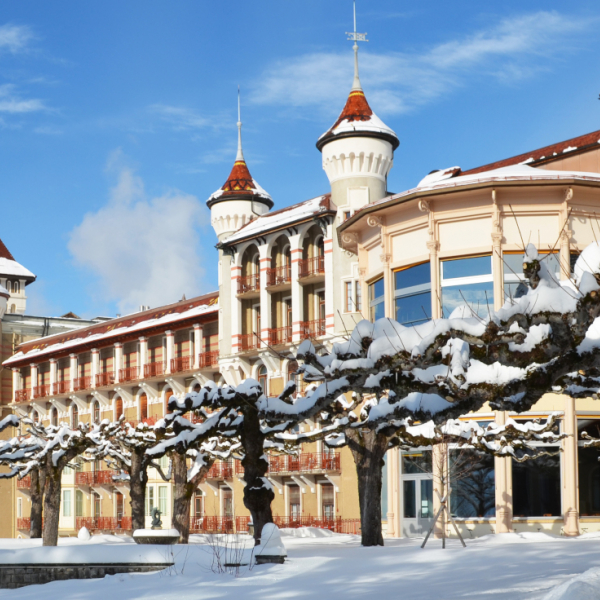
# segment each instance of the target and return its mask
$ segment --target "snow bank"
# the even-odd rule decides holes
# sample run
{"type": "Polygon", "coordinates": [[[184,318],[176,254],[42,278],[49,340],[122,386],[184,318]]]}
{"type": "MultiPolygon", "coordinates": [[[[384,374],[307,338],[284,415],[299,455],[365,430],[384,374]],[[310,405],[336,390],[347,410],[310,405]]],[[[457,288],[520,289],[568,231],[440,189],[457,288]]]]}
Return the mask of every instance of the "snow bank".
{"type": "Polygon", "coordinates": [[[326,538],[341,535],[326,529],[311,527],[301,527],[297,528],[281,528],[281,536],[297,538],[326,538]]]}
{"type": "Polygon", "coordinates": [[[560,585],[543,598],[543,600],[600,600],[600,568],[592,568],[560,585]]]}

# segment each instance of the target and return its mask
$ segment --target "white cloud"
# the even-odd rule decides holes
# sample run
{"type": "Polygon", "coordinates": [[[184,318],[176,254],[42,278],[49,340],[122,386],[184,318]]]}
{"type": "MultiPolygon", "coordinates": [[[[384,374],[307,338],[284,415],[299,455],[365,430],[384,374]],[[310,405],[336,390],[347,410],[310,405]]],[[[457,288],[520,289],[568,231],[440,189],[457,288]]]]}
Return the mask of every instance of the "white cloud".
{"type": "Polygon", "coordinates": [[[220,122],[216,118],[201,115],[189,108],[162,104],[154,104],[149,107],[149,111],[171,126],[174,129],[180,131],[186,131],[220,126],[220,122]]]}
{"type": "MultiPolygon", "coordinates": [[[[370,102],[382,114],[404,113],[438,98],[475,77],[492,76],[505,83],[529,77],[538,72],[549,68],[549,58],[568,50],[569,46],[566,42],[573,34],[591,28],[596,20],[571,18],[554,11],[541,11],[535,13],[504,19],[494,26],[459,39],[440,44],[419,53],[390,52],[385,54],[370,53],[361,49],[361,78],[370,102]]],[[[308,53],[289,61],[278,62],[266,71],[253,90],[251,98],[254,103],[299,108],[307,107],[328,112],[338,110],[346,96],[352,79],[353,59],[351,51],[308,53]]]]}
{"type": "Polygon", "coordinates": [[[30,28],[26,26],[21,26],[10,24],[5,24],[0,26],[0,51],[7,51],[12,53],[16,53],[25,49],[34,36],[30,28]]]}
{"type": "Polygon", "coordinates": [[[25,99],[20,96],[15,85],[13,84],[2,84],[0,87],[0,112],[9,113],[25,113],[34,112],[47,109],[44,104],[40,99],[25,99]]]}
{"type": "Polygon", "coordinates": [[[109,159],[109,171],[118,170],[118,180],[106,205],[95,213],[88,213],[80,224],[71,231],[68,247],[77,264],[96,276],[98,281],[94,288],[94,296],[105,301],[117,301],[121,313],[133,312],[141,305],[157,306],[179,300],[184,293],[189,297],[207,291],[202,284],[204,269],[201,253],[199,229],[204,227],[209,221],[208,211],[196,197],[175,191],[153,198],[147,198],[141,178],[129,167],[123,165],[119,153],[109,159]]]}

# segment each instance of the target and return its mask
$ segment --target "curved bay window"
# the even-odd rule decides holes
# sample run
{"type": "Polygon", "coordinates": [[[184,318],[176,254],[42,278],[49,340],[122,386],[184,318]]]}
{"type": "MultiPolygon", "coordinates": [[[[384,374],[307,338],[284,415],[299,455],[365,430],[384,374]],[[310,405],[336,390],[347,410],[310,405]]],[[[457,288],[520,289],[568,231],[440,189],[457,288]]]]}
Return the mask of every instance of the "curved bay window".
{"type": "Polygon", "coordinates": [[[466,304],[474,315],[485,319],[493,309],[494,303],[492,265],[492,259],[491,255],[444,260],[441,261],[441,285],[443,317],[449,317],[455,309],[466,304]]]}
{"type": "MultiPolygon", "coordinates": [[[[523,272],[523,251],[516,252],[503,252],[504,301],[519,298],[525,295],[529,288],[526,277],[523,272]]],[[[539,252],[541,259],[545,264],[549,271],[555,276],[557,281],[560,279],[560,256],[558,252],[549,253],[539,252]]]]}
{"type": "Polygon", "coordinates": [[[369,285],[369,318],[371,322],[375,322],[377,320],[385,317],[385,302],[384,283],[384,279],[382,278],[370,284],[369,285]]]}
{"type": "Polygon", "coordinates": [[[395,320],[406,326],[422,323],[431,319],[431,278],[430,263],[426,262],[421,264],[407,267],[394,272],[395,293],[395,320]]]}
{"type": "Polygon", "coordinates": [[[585,449],[584,445],[586,440],[582,436],[583,431],[593,438],[600,438],[600,419],[578,419],[578,468],[579,490],[579,508],[581,517],[596,516],[600,516],[600,448],[591,447],[585,449]]]}

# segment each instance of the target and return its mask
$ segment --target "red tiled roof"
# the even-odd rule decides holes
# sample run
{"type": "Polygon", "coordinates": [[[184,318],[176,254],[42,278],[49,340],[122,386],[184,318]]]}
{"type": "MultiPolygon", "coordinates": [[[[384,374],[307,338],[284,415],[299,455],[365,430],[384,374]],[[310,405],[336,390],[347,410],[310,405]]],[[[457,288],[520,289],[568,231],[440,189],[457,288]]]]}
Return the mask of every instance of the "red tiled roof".
{"type": "Polygon", "coordinates": [[[220,190],[223,190],[223,195],[233,194],[237,194],[241,191],[253,191],[254,187],[252,178],[245,162],[239,160],[235,162],[231,172],[227,180],[220,190]]]}
{"type": "Polygon", "coordinates": [[[5,258],[11,260],[15,260],[13,256],[4,243],[0,238],[0,258],[5,258]]]}
{"type": "Polygon", "coordinates": [[[564,157],[573,153],[581,153],[594,148],[600,148],[600,129],[593,132],[522,154],[495,162],[462,172],[461,175],[471,175],[504,167],[519,164],[527,161],[528,166],[534,166],[550,162],[564,157]],[[570,150],[565,153],[568,148],[570,150]]]}
{"type": "Polygon", "coordinates": [[[344,108],[334,125],[330,128],[330,132],[333,130],[344,120],[352,122],[357,121],[368,121],[373,114],[373,112],[368,103],[365,95],[362,90],[353,90],[350,93],[344,108]]]}

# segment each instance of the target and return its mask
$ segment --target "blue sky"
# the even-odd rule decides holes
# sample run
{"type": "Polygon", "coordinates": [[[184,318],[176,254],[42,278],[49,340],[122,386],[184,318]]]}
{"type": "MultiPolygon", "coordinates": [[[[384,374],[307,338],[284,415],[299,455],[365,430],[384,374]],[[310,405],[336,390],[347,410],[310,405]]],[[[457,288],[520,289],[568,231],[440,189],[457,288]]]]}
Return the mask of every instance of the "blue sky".
{"type": "MultiPolygon", "coordinates": [[[[204,202],[226,180],[236,152],[236,85],[241,85],[245,156],[254,178],[274,197],[276,209],[329,191],[315,140],[331,125],[342,108],[352,81],[352,51],[344,33],[352,28],[351,0],[228,2],[132,0],[93,2],[4,1],[0,15],[0,175],[3,211],[0,235],[17,260],[39,276],[28,289],[30,314],[62,314],[70,310],[87,317],[129,312],[141,304],[156,306],[217,288],[215,238],[204,202]]],[[[361,80],[372,109],[397,133],[401,141],[388,183],[392,192],[410,188],[432,169],[452,166],[473,167],[600,128],[600,40],[597,35],[600,17],[597,1],[420,2],[358,0],[358,30],[368,32],[369,43],[361,48],[361,80]]]]}

